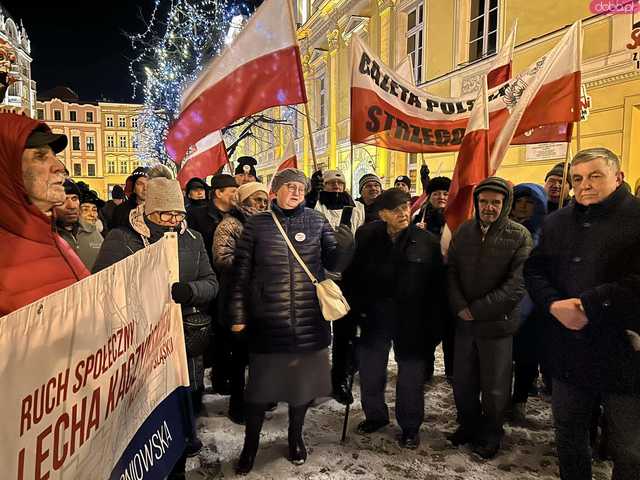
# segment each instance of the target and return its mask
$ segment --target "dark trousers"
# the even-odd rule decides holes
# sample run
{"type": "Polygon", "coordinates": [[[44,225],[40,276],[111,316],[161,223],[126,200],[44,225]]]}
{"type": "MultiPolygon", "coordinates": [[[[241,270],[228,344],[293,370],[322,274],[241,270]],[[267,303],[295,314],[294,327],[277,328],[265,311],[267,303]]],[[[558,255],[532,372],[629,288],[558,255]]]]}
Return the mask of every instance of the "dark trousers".
{"type": "Polygon", "coordinates": [[[342,383],[347,382],[349,375],[353,375],[357,370],[357,362],[354,351],[354,344],[356,333],[356,322],[352,314],[348,314],[347,316],[332,323],[333,334],[332,345],[332,359],[331,378],[334,389],[342,383]]]}
{"type": "Polygon", "coordinates": [[[527,401],[530,391],[534,385],[537,378],[539,370],[538,368],[541,361],[540,348],[540,337],[541,333],[538,319],[533,316],[529,316],[524,322],[513,339],[514,382],[513,395],[512,399],[514,403],[523,403],[527,401]]]}
{"type": "Polygon", "coordinates": [[[232,335],[229,328],[218,323],[213,322],[214,330],[212,353],[212,376],[213,390],[219,393],[228,394],[232,367],[232,335]]]}
{"type": "Polygon", "coordinates": [[[488,338],[474,338],[470,322],[457,328],[455,340],[455,356],[453,390],[460,425],[473,431],[482,430],[486,438],[502,438],[505,413],[510,399],[512,364],[512,337],[488,338]]]}
{"type": "Polygon", "coordinates": [[[611,480],[640,480],[640,398],[627,395],[607,394],[574,386],[553,378],[552,408],[561,476],[561,480],[591,480],[592,474],[590,439],[590,428],[593,412],[601,398],[603,399],[608,441],[608,452],[612,455],[614,467],[611,480]]]}
{"type": "MultiPolygon", "coordinates": [[[[364,328],[359,350],[360,379],[362,404],[366,419],[372,421],[389,421],[389,415],[384,396],[387,379],[387,371],[388,359],[392,341],[390,335],[386,332],[367,332],[364,328]]],[[[397,360],[398,372],[396,383],[396,419],[403,432],[410,435],[417,434],[424,419],[424,395],[423,390],[425,363],[424,359],[417,358],[413,360],[397,360]]]]}

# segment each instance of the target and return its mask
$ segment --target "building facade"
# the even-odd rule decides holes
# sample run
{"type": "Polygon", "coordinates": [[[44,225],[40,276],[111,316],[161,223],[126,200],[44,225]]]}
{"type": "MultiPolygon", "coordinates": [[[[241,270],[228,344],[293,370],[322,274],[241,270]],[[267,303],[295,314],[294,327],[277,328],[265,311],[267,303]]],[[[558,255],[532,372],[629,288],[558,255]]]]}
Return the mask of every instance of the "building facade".
{"type": "Polygon", "coordinates": [[[84,181],[104,199],[110,198],[111,189],[117,184],[123,185],[129,173],[139,165],[139,160],[136,154],[137,143],[137,116],[142,109],[142,105],[133,104],[81,101],[71,89],[59,87],[49,92],[45,92],[37,102],[35,117],[46,122],[55,133],[64,133],[69,141],[67,148],[57,155],[65,165],[71,177],[77,181],[84,181]]]}
{"type": "Polygon", "coordinates": [[[8,88],[5,98],[0,98],[0,105],[5,105],[16,110],[23,111],[32,117],[35,115],[36,93],[36,83],[31,77],[31,63],[32,61],[30,43],[27,33],[21,22],[19,24],[13,19],[2,5],[0,5],[0,38],[9,44],[15,52],[16,56],[16,61],[12,71],[13,74],[19,79],[8,88]]]}
{"type": "MultiPolygon", "coordinates": [[[[312,134],[319,167],[342,169],[354,185],[364,173],[375,171],[389,187],[397,175],[408,174],[416,185],[420,165],[426,161],[433,174],[452,175],[456,154],[407,154],[361,145],[351,145],[349,140],[350,90],[350,41],[353,35],[359,35],[383,61],[394,68],[409,55],[412,61],[414,78],[419,88],[437,96],[454,97],[477,92],[482,75],[487,73],[493,57],[503,44],[516,18],[519,22],[512,68],[515,75],[552,48],[571,24],[580,19],[583,23],[584,41],[581,78],[591,105],[587,117],[575,131],[570,151],[596,146],[605,146],[620,156],[627,179],[632,185],[640,176],[640,41],[640,14],[611,13],[588,0],[539,0],[532,2],[525,0],[294,0],[310,113],[312,134]]],[[[269,112],[278,118],[290,118],[291,126],[278,127],[269,135],[243,142],[236,154],[254,154],[259,160],[258,172],[269,176],[277,164],[285,143],[292,137],[308,174],[313,170],[310,152],[310,139],[301,114],[285,107],[269,112]]],[[[498,173],[516,183],[526,181],[543,182],[545,172],[565,157],[566,147],[552,144],[511,147],[498,173]]]]}

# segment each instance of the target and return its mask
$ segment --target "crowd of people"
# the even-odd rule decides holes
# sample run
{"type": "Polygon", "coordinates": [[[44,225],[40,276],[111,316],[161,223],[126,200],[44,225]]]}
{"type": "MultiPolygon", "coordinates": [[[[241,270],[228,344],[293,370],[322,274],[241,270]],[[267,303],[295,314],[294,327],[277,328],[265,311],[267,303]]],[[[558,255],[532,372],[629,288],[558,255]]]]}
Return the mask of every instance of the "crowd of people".
{"type": "Polygon", "coordinates": [[[362,436],[378,431],[391,423],[384,395],[391,347],[397,364],[395,412],[402,448],[417,449],[425,410],[424,390],[434,372],[434,350],[442,342],[447,380],[452,384],[459,427],[446,436],[453,445],[470,445],[473,452],[486,460],[499,454],[506,421],[521,422],[527,417],[526,402],[541,376],[542,389],[550,396],[562,480],[591,480],[591,461],[599,424],[603,424],[600,454],[613,460],[613,480],[640,480],[640,198],[640,180],[634,193],[625,181],[617,155],[602,147],[577,152],[565,177],[564,164],[553,166],[542,183],[513,184],[504,178],[488,177],[473,190],[474,215],[454,232],[448,247],[441,243],[451,179],[434,177],[424,165],[419,173],[424,195],[411,198],[411,179],[401,175],[387,191],[380,178],[371,172],[359,179],[357,199],[348,192],[345,174],[338,170],[316,171],[309,180],[301,170],[286,169],[275,174],[269,187],[259,181],[255,159],[241,156],[234,175],[216,174],[209,182],[193,177],[183,191],[167,166],[139,167],[104,203],[87,185],[70,180],[56,154],[66,148],[66,136],[52,133],[44,123],[13,114],[0,114],[0,316],[108,267],[160,239],[168,230],[178,233],[180,278],[171,288],[172,299],[182,307],[191,396],[184,406],[193,421],[186,450],[169,478],[184,478],[186,458],[201,449],[194,420],[201,411],[205,369],[209,367],[214,393],[230,396],[228,419],[245,426],[244,444],[235,469],[239,475],[252,471],[266,411],[285,401],[289,406],[288,457],[295,466],[308,458],[302,430],[306,413],[316,399],[331,396],[345,406],[353,402],[353,377],[358,373],[364,420],[355,427],[362,436]],[[325,278],[338,283],[352,310],[333,324],[324,320],[316,287],[325,278]]]}

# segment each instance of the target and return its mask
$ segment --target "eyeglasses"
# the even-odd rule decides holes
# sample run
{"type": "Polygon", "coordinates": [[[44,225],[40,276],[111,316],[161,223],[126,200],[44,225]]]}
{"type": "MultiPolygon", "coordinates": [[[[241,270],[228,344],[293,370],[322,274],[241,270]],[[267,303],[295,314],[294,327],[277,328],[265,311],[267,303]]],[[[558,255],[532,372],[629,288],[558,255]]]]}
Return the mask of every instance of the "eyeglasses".
{"type": "Polygon", "coordinates": [[[290,194],[300,194],[304,195],[306,191],[306,187],[302,186],[299,186],[293,183],[286,183],[285,186],[290,194]]]}
{"type": "Polygon", "coordinates": [[[158,211],[160,220],[164,222],[169,222],[173,221],[177,222],[181,222],[186,218],[186,214],[179,212],[181,213],[167,212],[159,212],[158,211]]]}

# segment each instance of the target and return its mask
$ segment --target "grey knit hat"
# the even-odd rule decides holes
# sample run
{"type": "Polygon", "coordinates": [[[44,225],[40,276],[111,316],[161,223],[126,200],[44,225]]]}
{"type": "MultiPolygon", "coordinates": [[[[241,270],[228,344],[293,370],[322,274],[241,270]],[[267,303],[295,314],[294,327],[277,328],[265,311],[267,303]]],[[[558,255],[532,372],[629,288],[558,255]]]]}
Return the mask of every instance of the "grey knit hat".
{"type": "Polygon", "coordinates": [[[171,180],[164,177],[157,177],[149,180],[147,184],[146,193],[146,199],[144,203],[144,213],[148,215],[154,212],[173,211],[186,212],[182,191],[178,180],[171,180]]]}
{"type": "Polygon", "coordinates": [[[272,181],[272,190],[275,194],[285,183],[295,182],[302,183],[307,189],[308,185],[308,180],[303,171],[298,169],[292,168],[287,168],[275,174],[272,181]]]}
{"type": "Polygon", "coordinates": [[[377,182],[380,187],[382,190],[382,184],[380,178],[376,175],[372,173],[369,173],[362,176],[359,181],[359,192],[361,193],[363,188],[366,183],[371,182],[377,182]]]}

